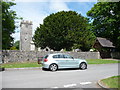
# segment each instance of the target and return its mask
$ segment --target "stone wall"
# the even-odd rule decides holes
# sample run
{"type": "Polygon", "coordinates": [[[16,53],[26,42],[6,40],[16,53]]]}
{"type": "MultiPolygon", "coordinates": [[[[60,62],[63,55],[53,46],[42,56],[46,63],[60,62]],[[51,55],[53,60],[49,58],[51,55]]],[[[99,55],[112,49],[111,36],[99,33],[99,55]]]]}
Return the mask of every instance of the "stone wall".
{"type": "Polygon", "coordinates": [[[45,51],[21,51],[7,50],[8,51],[3,51],[3,53],[1,50],[0,53],[2,52],[2,54],[5,64],[7,62],[12,62],[21,61],[19,62],[26,61],[37,61],[38,57],[43,56],[50,53],[65,53],[69,54],[74,57],[76,58],[89,59],[99,59],[100,57],[99,52],[67,52],[53,51],[47,51],[49,52],[45,51]]]}
{"type": "Polygon", "coordinates": [[[120,52],[112,52],[111,54],[112,58],[116,59],[120,59],[120,52]]]}
{"type": "Polygon", "coordinates": [[[2,52],[0,50],[0,65],[2,62],[2,52]]]}

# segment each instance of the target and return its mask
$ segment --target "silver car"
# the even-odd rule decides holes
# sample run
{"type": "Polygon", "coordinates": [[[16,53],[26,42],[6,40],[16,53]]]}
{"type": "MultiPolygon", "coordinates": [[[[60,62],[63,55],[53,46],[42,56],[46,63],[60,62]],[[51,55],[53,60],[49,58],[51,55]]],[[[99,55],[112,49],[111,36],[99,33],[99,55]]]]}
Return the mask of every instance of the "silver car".
{"type": "Polygon", "coordinates": [[[59,53],[55,53],[57,54],[49,54],[43,57],[42,62],[41,62],[43,66],[42,68],[44,69],[48,69],[52,71],[55,71],[59,69],[68,68],[78,68],[83,69],[81,70],[87,69],[87,64],[86,60],[82,59],[78,59],[74,58],[71,56],[67,54],[59,53]]]}

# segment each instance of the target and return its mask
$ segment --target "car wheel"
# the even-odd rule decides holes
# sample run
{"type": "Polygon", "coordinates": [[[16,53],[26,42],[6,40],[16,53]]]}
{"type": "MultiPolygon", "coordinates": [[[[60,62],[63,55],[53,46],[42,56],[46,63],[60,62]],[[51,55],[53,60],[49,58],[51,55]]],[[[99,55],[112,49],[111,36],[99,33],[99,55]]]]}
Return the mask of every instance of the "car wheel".
{"type": "Polygon", "coordinates": [[[87,64],[85,63],[81,63],[80,65],[80,69],[84,70],[87,69],[87,64]]]}
{"type": "Polygon", "coordinates": [[[49,68],[51,71],[57,71],[58,67],[56,64],[51,64],[49,68]]]}

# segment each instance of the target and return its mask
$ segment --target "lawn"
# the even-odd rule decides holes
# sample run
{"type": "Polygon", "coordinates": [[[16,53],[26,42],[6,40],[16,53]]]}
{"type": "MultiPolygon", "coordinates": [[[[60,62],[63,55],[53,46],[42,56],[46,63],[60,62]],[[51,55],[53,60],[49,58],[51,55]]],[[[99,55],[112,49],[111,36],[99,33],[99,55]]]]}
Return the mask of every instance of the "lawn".
{"type": "Polygon", "coordinates": [[[12,63],[8,63],[2,64],[2,67],[9,68],[19,68],[32,67],[41,67],[41,64],[39,64],[36,62],[14,62],[12,63]]]}
{"type": "Polygon", "coordinates": [[[102,83],[106,86],[110,88],[118,88],[118,90],[120,90],[120,74],[119,76],[115,76],[101,80],[102,83]]]}
{"type": "MultiPolygon", "coordinates": [[[[36,63],[38,62],[31,62],[27,61],[25,62],[20,62],[6,63],[2,64],[2,67],[9,68],[18,68],[31,67],[40,67],[43,65],[36,63]]],[[[87,60],[88,64],[105,64],[116,63],[120,63],[120,61],[110,60],[96,59],[89,59],[91,60],[87,60]]]]}
{"type": "Polygon", "coordinates": [[[99,59],[90,59],[86,61],[89,63],[87,64],[107,64],[116,63],[120,63],[120,61],[111,60],[99,59]]]}

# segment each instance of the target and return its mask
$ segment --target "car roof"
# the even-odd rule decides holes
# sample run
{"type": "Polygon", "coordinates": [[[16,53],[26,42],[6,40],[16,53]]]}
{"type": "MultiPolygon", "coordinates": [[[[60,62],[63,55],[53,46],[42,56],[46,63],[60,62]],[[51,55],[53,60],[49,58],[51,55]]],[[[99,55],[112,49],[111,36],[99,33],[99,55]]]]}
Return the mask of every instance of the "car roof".
{"type": "Polygon", "coordinates": [[[53,53],[51,54],[47,54],[50,55],[55,55],[62,54],[66,54],[64,53],[53,53]]]}

